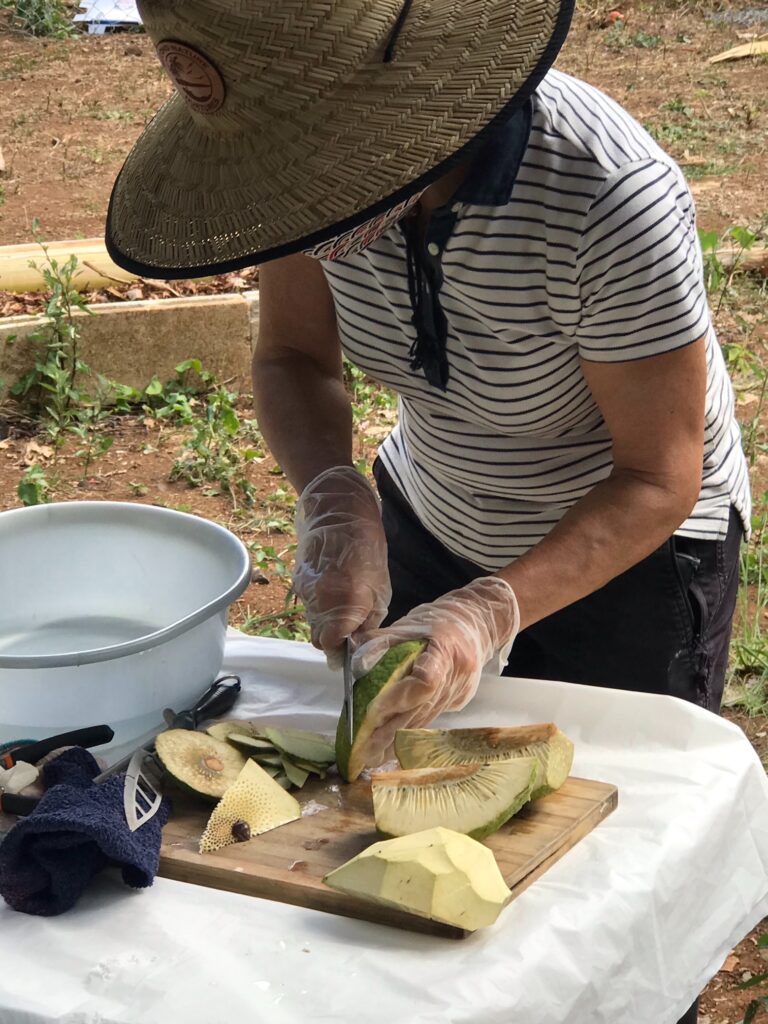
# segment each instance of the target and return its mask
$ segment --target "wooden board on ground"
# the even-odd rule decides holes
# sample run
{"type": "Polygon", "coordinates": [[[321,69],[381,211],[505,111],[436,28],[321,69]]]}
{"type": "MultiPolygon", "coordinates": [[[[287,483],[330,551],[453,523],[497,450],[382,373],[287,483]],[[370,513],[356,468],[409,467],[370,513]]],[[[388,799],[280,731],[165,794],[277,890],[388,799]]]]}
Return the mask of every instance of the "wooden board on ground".
{"type": "MultiPolygon", "coordinates": [[[[199,855],[197,845],[211,809],[176,791],[170,793],[175,809],[163,833],[159,875],[168,878],[445,937],[463,938],[466,931],[337,892],[324,885],[322,877],[380,839],[374,828],[370,782],[363,779],[346,786],[335,777],[307,784],[297,795],[304,813],[301,819],[213,854],[199,855]]],[[[570,777],[559,791],[528,806],[484,842],[492,851],[515,898],[617,807],[617,788],[610,784],[570,777]]]]}

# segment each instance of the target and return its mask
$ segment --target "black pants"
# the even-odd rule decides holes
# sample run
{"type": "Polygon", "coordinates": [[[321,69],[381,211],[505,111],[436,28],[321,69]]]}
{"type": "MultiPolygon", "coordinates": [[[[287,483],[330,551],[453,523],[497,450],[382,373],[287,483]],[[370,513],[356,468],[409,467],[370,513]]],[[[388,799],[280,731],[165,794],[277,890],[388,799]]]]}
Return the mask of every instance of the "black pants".
{"type": "MultiPolygon", "coordinates": [[[[672,695],[719,712],[724,686],[732,619],[737,595],[739,554],[743,531],[739,516],[732,508],[726,540],[721,542],[672,537],[638,564],[593,593],[524,630],[517,636],[504,675],[551,679],[644,692],[672,695]]],[[[428,602],[488,572],[450,552],[424,528],[378,458],[373,471],[382,503],[383,521],[389,547],[389,568],[394,592],[386,625],[398,619],[419,603],[428,602]]],[[[696,1024],[696,1003],[678,1024],[696,1024]]]]}

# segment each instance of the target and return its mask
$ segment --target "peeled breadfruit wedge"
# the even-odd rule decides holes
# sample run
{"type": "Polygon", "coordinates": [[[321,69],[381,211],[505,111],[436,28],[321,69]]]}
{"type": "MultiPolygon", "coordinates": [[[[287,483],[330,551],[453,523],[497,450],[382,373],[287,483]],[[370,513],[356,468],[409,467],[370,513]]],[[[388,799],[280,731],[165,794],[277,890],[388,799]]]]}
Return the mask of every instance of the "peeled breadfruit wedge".
{"type": "Polygon", "coordinates": [[[172,729],[160,733],[155,740],[156,753],[164,768],[179,786],[208,800],[218,800],[233,785],[246,762],[246,758],[227,742],[215,738],[205,733],[181,729],[172,729]]]}
{"type": "Polygon", "coordinates": [[[537,775],[538,765],[531,757],[485,765],[460,765],[444,768],[423,768],[374,774],[371,779],[374,814],[377,829],[386,836],[401,836],[441,826],[466,834],[478,840],[492,834],[530,800],[537,775]]]}
{"type": "Polygon", "coordinates": [[[248,760],[236,780],[213,810],[199,844],[200,854],[212,852],[270,830],[301,817],[301,809],[295,798],[288,793],[259,766],[253,760],[248,760]]]}
{"type": "Polygon", "coordinates": [[[416,659],[426,647],[426,641],[406,641],[392,647],[370,671],[355,682],[353,689],[353,740],[350,746],[348,731],[346,708],[342,709],[337,730],[335,749],[337,766],[340,774],[348,782],[357,778],[365,767],[377,767],[366,763],[366,744],[373,731],[373,719],[370,713],[375,710],[376,701],[386,689],[400,680],[409,672],[416,659]]]}
{"type": "Polygon", "coordinates": [[[518,727],[449,729],[405,729],[397,731],[395,739],[395,753],[403,768],[442,767],[466,764],[483,764],[500,762],[516,758],[534,758],[540,766],[531,799],[535,800],[556,790],[566,781],[573,763],[574,747],[572,741],[552,723],[545,723],[518,727]]]}
{"type": "Polygon", "coordinates": [[[511,896],[491,850],[468,836],[441,826],[414,834],[376,843],[326,876],[324,882],[335,890],[470,931],[493,924],[511,896]]]}

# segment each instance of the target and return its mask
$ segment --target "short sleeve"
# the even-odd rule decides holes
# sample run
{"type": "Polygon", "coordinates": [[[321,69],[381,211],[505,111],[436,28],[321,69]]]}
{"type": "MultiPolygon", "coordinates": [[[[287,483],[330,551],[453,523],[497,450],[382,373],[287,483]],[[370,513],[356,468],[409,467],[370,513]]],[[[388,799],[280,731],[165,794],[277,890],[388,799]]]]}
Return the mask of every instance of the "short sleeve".
{"type": "Polygon", "coordinates": [[[692,197],[681,173],[675,166],[651,159],[624,165],[608,178],[588,212],[579,252],[577,268],[581,295],[581,317],[575,336],[581,357],[590,362],[615,362],[640,359],[668,352],[696,341],[708,331],[710,320],[692,197]]]}

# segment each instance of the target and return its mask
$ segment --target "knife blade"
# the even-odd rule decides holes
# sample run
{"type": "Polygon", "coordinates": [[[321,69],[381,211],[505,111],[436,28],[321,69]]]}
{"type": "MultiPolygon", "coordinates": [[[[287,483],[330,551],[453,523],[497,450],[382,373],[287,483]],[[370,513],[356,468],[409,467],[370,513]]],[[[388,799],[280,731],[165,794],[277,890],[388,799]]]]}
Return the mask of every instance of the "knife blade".
{"type": "MultiPolygon", "coordinates": [[[[161,799],[156,782],[150,776],[149,766],[154,760],[154,740],[149,747],[139,747],[95,778],[94,782],[99,783],[121,771],[126,773],[123,791],[123,801],[127,823],[131,831],[135,831],[152,818],[161,804],[161,799]]],[[[167,728],[196,729],[201,721],[221,716],[231,709],[240,694],[241,684],[239,677],[233,675],[221,677],[206,690],[192,707],[176,714],[167,708],[164,713],[167,728]]],[[[161,728],[156,735],[167,730],[161,728]]]]}
{"type": "Polygon", "coordinates": [[[344,685],[344,706],[346,711],[347,723],[348,737],[350,745],[352,745],[354,738],[353,705],[353,694],[354,680],[351,665],[353,650],[351,638],[347,637],[345,641],[344,652],[343,677],[344,685]]]}

